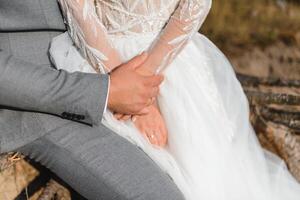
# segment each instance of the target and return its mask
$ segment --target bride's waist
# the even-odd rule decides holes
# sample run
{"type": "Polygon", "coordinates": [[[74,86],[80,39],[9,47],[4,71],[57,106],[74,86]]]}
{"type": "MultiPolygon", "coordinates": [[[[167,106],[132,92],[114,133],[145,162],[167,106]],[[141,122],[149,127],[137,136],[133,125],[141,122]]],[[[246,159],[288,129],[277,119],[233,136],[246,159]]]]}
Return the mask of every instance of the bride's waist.
{"type": "Polygon", "coordinates": [[[107,30],[109,34],[118,35],[122,35],[140,33],[156,32],[162,30],[162,29],[170,18],[170,15],[173,11],[176,4],[175,2],[165,7],[160,7],[149,9],[149,7],[145,5],[145,3],[140,2],[134,3],[129,1],[127,6],[125,6],[121,3],[117,1],[97,0],[96,3],[96,7],[99,18],[101,22],[107,30]]]}
{"type": "Polygon", "coordinates": [[[137,33],[132,33],[123,35],[109,34],[110,39],[112,43],[115,48],[119,53],[123,61],[125,62],[129,60],[135,56],[138,55],[144,51],[147,51],[153,43],[158,36],[159,35],[159,31],[155,32],[137,33]]]}
{"type": "Polygon", "coordinates": [[[121,34],[117,34],[109,32],[108,33],[110,39],[115,40],[120,40],[124,39],[129,40],[144,39],[148,40],[146,39],[152,38],[156,36],[160,33],[160,30],[156,30],[158,31],[151,31],[145,32],[147,31],[139,32],[133,32],[121,34]]]}

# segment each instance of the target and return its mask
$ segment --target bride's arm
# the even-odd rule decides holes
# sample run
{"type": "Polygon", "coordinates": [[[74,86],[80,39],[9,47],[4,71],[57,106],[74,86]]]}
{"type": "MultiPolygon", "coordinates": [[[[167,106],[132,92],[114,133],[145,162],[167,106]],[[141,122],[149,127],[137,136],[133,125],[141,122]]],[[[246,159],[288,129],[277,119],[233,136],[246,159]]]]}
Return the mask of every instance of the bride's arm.
{"type": "MultiPolygon", "coordinates": [[[[170,64],[191,38],[199,29],[207,15],[211,5],[211,0],[181,0],[177,8],[171,17],[168,23],[158,38],[151,47],[148,54],[148,58],[139,70],[143,73],[147,74],[158,73],[170,64]]],[[[165,123],[160,113],[157,105],[152,105],[150,113],[147,116],[137,117],[135,124],[144,135],[149,136],[149,139],[152,144],[158,145],[163,147],[167,142],[168,135],[165,123]],[[151,137],[151,133],[156,133],[154,137],[151,137]]]]}
{"type": "Polygon", "coordinates": [[[94,0],[59,0],[64,16],[69,28],[69,32],[76,46],[80,49],[82,54],[98,72],[105,73],[110,71],[122,63],[119,54],[113,46],[109,39],[106,28],[103,25],[97,16],[96,7],[94,4],[94,0]]]}
{"type": "Polygon", "coordinates": [[[210,9],[211,5],[211,0],[181,0],[178,6],[166,26],[152,46],[149,51],[149,56],[145,63],[144,69],[151,73],[160,72],[174,60],[174,59],[187,43],[193,35],[194,33],[198,32],[199,28],[203,23],[210,9]]]}

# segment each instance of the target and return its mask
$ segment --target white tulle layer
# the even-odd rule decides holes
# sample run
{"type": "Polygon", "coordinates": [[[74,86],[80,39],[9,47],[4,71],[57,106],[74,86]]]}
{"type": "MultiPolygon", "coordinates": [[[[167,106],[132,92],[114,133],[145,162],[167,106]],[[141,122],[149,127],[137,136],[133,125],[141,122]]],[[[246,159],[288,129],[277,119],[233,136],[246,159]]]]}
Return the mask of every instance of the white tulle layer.
{"type": "MultiPolygon", "coordinates": [[[[169,143],[166,149],[153,147],[138,131],[130,121],[122,122],[115,120],[109,110],[105,113],[103,123],[117,133],[142,149],[172,178],[188,200],[296,200],[300,200],[300,186],[288,171],[283,161],[274,155],[261,149],[249,120],[248,102],[230,64],[224,56],[205,36],[197,34],[169,67],[164,72],[165,80],[160,89],[160,94],[158,98],[160,108],[163,116],[166,121],[169,133],[169,143]]],[[[70,71],[95,72],[78,53],[66,33],[54,39],[50,52],[57,67],[70,71]]],[[[147,49],[157,34],[149,34],[147,35],[126,36],[112,37],[113,42],[125,61],[147,49]]]]}

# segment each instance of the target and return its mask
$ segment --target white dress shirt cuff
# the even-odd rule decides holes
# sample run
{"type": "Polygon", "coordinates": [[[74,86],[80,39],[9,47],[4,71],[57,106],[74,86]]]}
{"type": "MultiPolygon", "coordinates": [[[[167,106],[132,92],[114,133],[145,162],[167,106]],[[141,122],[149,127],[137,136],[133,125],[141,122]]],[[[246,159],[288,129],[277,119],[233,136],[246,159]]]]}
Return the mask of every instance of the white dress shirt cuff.
{"type": "Polygon", "coordinates": [[[108,103],[109,93],[110,89],[109,91],[110,87],[110,75],[108,75],[108,81],[107,94],[106,98],[105,105],[103,112],[103,116],[105,114],[108,108],[107,109],[108,103]]]}

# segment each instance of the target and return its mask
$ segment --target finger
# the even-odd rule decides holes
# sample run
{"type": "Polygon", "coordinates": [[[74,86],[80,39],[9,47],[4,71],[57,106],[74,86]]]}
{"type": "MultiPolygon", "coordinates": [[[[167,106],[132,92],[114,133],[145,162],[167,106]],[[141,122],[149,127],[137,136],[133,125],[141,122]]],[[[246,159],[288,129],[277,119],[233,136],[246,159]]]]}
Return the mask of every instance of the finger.
{"type": "Polygon", "coordinates": [[[149,140],[148,136],[146,132],[141,131],[139,132],[143,135],[145,139],[149,141],[149,140]]]}
{"type": "Polygon", "coordinates": [[[158,142],[155,136],[156,135],[151,132],[147,132],[147,136],[150,143],[154,145],[158,145],[158,142]]]}
{"type": "Polygon", "coordinates": [[[135,122],[137,120],[137,116],[135,114],[132,118],[132,122],[135,122]]]}
{"type": "Polygon", "coordinates": [[[167,144],[168,140],[168,133],[164,126],[162,127],[160,127],[161,134],[162,132],[163,134],[162,133],[163,138],[162,145],[165,146],[167,144]]]}
{"type": "Polygon", "coordinates": [[[147,101],[147,103],[146,104],[148,108],[151,104],[152,105],[153,100],[151,99],[153,98],[149,98],[147,101]]]}
{"type": "Polygon", "coordinates": [[[145,85],[156,87],[157,87],[163,82],[164,78],[162,75],[154,75],[152,76],[144,78],[146,79],[145,81],[145,85]]]}
{"type": "Polygon", "coordinates": [[[123,115],[119,113],[115,113],[114,116],[114,117],[118,118],[122,116],[123,115]]]}
{"type": "Polygon", "coordinates": [[[145,62],[148,56],[149,55],[145,52],[142,53],[142,54],[135,57],[129,61],[126,65],[127,66],[131,69],[133,69],[133,70],[140,66],[141,65],[145,62]]]}
{"type": "Polygon", "coordinates": [[[159,88],[158,87],[154,87],[154,89],[153,87],[149,93],[149,98],[151,98],[152,102],[151,104],[153,104],[155,100],[156,96],[157,97],[159,93],[159,88]]]}
{"type": "Polygon", "coordinates": [[[130,119],[131,117],[131,115],[124,115],[121,119],[122,121],[126,121],[130,119]]]}
{"type": "Polygon", "coordinates": [[[155,134],[156,139],[157,137],[157,141],[159,146],[163,146],[164,136],[163,138],[162,132],[160,132],[156,131],[155,134]]]}
{"type": "Polygon", "coordinates": [[[124,114],[117,113],[113,115],[115,116],[114,117],[119,120],[120,120],[120,119],[123,115],[124,114]]]}
{"type": "Polygon", "coordinates": [[[149,140],[149,139],[146,132],[141,132],[140,130],[140,132],[145,138],[145,139],[149,140]]]}
{"type": "Polygon", "coordinates": [[[153,97],[151,99],[151,105],[155,103],[156,99],[157,98],[153,97]]]}
{"type": "Polygon", "coordinates": [[[137,115],[145,115],[149,113],[150,111],[151,110],[147,107],[145,108],[144,108],[137,113],[137,115]]]}

